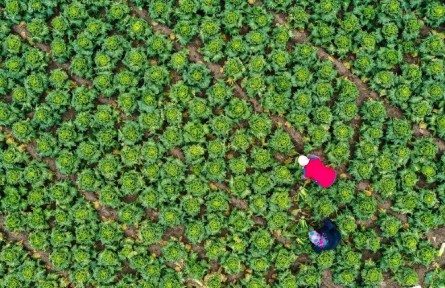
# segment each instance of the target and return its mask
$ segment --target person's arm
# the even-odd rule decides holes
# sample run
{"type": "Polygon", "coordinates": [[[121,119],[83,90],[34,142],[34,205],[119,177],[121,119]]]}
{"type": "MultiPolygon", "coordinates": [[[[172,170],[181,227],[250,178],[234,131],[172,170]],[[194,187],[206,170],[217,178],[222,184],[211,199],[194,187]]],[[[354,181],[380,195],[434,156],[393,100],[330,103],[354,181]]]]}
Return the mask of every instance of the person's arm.
{"type": "Polygon", "coordinates": [[[303,173],[301,177],[303,180],[306,179],[307,179],[306,176],[306,170],[303,166],[303,173]]]}
{"type": "Polygon", "coordinates": [[[307,157],[310,159],[319,159],[319,157],[315,155],[311,154],[310,153],[307,157]]]}

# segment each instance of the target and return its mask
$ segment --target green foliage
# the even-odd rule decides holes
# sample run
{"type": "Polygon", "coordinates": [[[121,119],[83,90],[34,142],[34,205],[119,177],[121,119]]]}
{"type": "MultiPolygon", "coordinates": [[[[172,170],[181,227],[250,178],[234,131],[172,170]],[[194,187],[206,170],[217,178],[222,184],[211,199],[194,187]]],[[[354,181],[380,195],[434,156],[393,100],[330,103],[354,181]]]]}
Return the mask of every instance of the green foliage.
{"type": "Polygon", "coordinates": [[[205,226],[205,230],[206,234],[211,235],[218,235],[222,230],[226,226],[224,222],[224,217],[219,214],[212,214],[207,217],[207,222],[205,226]]]}
{"type": "Polygon", "coordinates": [[[197,88],[204,89],[208,87],[210,83],[210,72],[208,68],[201,64],[191,64],[188,69],[186,73],[184,75],[184,79],[187,84],[197,88]]]}
{"type": "Polygon", "coordinates": [[[342,247],[338,253],[336,253],[337,257],[336,258],[339,262],[337,263],[340,263],[339,268],[355,270],[360,266],[360,262],[361,254],[352,250],[351,248],[347,247],[342,247]]]}
{"type": "Polygon", "coordinates": [[[334,283],[338,285],[350,286],[354,285],[355,279],[356,279],[358,275],[358,271],[357,270],[343,269],[345,270],[340,270],[336,273],[334,273],[333,278],[334,283]]]}
{"type": "MultiPolygon", "coordinates": [[[[437,268],[427,273],[425,279],[425,283],[432,286],[437,285],[443,285],[444,281],[444,273],[443,269],[437,268]]],[[[411,279],[410,283],[414,282],[414,280],[418,280],[419,279],[414,277],[418,275],[417,274],[414,270],[410,270],[410,275],[413,275],[409,278],[411,279]]],[[[403,274],[402,277],[404,276],[403,274]]]]}
{"type": "Polygon", "coordinates": [[[444,97],[445,93],[444,44],[441,30],[445,20],[445,6],[439,1],[316,1],[266,0],[262,2],[235,0],[170,0],[98,1],[0,0],[0,126],[0,206],[4,234],[0,244],[0,287],[13,287],[131,287],[183,287],[189,285],[212,287],[320,287],[323,269],[331,269],[334,284],[344,287],[379,287],[383,274],[405,288],[420,284],[414,265],[426,266],[425,285],[441,287],[445,283],[442,269],[430,270],[438,251],[425,240],[425,234],[445,223],[442,146],[438,138],[445,136],[444,97]],[[295,154],[317,154],[339,174],[329,193],[301,180],[295,154]],[[308,226],[327,217],[334,219],[343,239],[336,249],[313,254],[307,236],[308,226]],[[45,253],[56,272],[68,272],[68,278],[59,273],[47,272],[39,258],[45,259],[45,253]],[[297,253],[310,256],[297,261],[297,253]]]}
{"type": "Polygon", "coordinates": [[[288,133],[287,133],[282,129],[277,129],[271,138],[269,142],[271,148],[279,152],[285,153],[287,154],[291,152],[294,149],[292,141],[288,133]]]}
{"type": "Polygon", "coordinates": [[[252,253],[252,257],[253,256],[259,255],[258,256],[266,255],[269,251],[274,240],[267,230],[258,230],[252,234],[251,243],[251,247],[250,249],[252,253]]]}
{"type": "Polygon", "coordinates": [[[420,242],[418,246],[418,250],[416,252],[414,259],[413,259],[415,263],[420,264],[426,266],[430,265],[435,259],[437,257],[437,253],[436,249],[428,242],[424,241],[420,242]]]}
{"type": "Polygon", "coordinates": [[[204,240],[205,236],[205,228],[203,222],[194,221],[193,222],[189,222],[186,226],[185,230],[186,236],[189,241],[194,244],[197,244],[204,240]]]}
{"type": "Polygon", "coordinates": [[[401,228],[402,224],[401,221],[396,218],[395,217],[384,214],[382,214],[379,218],[379,225],[382,232],[382,236],[388,238],[392,238],[396,236],[401,228]]]}
{"type": "Polygon", "coordinates": [[[12,126],[12,133],[15,138],[19,141],[24,142],[30,142],[34,136],[34,133],[33,128],[30,121],[23,120],[21,121],[15,122],[12,126]]]}
{"type": "Polygon", "coordinates": [[[390,247],[386,249],[381,262],[380,267],[385,271],[389,269],[394,272],[399,270],[400,268],[404,269],[404,261],[402,255],[397,249],[393,247],[390,247]]]}
{"type": "Polygon", "coordinates": [[[355,218],[349,213],[351,212],[347,212],[337,216],[335,219],[335,222],[339,228],[339,229],[342,234],[343,235],[347,235],[353,232],[357,229],[357,225],[355,221],[355,218]]]}
{"type": "Polygon", "coordinates": [[[209,240],[208,239],[205,243],[204,247],[206,252],[207,257],[211,260],[215,260],[224,255],[222,254],[225,254],[226,250],[226,249],[224,245],[221,241],[209,240]]]}
{"type": "Polygon", "coordinates": [[[302,265],[301,264],[299,272],[297,275],[297,277],[299,285],[307,287],[318,287],[321,283],[321,275],[319,274],[314,266],[302,265]]]}
{"type": "Polygon", "coordinates": [[[337,143],[329,143],[326,148],[328,159],[330,162],[336,165],[340,165],[341,164],[348,160],[350,156],[350,146],[348,143],[344,142],[339,142],[337,143]]]}
{"type": "Polygon", "coordinates": [[[354,201],[353,204],[353,209],[355,214],[358,219],[366,220],[371,218],[374,214],[377,208],[377,202],[374,197],[369,197],[362,193],[360,193],[354,201]]]}
{"type": "Polygon", "coordinates": [[[251,116],[253,117],[249,117],[249,123],[250,131],[253,135],[255,137],[261,140],[262,140],[271,132],[272,126],[272,122],[269,118],[262,114],[255,114],[251,116]]]}
{"type": "Polygon", "coordinates": [[[226,105],[225,111],[226,115],[233,119],[238,120],[244,120],[249,119],[252,113],[252,109],[248,103],[244,100],[243,100],[236,98],[232,98],[227,106],[226,105]]]}
{"type": "Polygon", "coordinates": [[[297,259],[295,254],[291,251],[282,247],[281,247],[273,254],[273,258],[275,262],[275,266],[277,270],[282,271],[286,271],[293,262],[297,259]]]}
{"type": "Polygon", "coordinates": [[[376,233],[373,229],[371,229],[367,231],[357,231],[354,235],[354,243],[358,249],[366,249],[375,252],[380,249],[381,245],[381,239],[376,233]]]}
{"type": "Polygon", "coordinates": [[[334,202],[328,197],[324,196],[317,201],[314,206],[314,213],[313,217],[318,221],[323,220],[321,219],[327,218],[337,210],[337,208],[334,202]]]}
{"type": "Polygon", "coordinates": [[[356,160],[352,162],[352,167],[350,168],[350,172],[355,178],[359,180],[363,180],[370,179],[372,175],[373,169],[373,164],[368,162],[363,162],[360,160],[356,160]]]}
{"type": "Polygon", "coordinates": [[[233,255],[229,255],[223,262],[223,267],[225,271],[229,274],[236,274],[240,273],[243,269],[243,267],[242,260],[238,257],[240,256],[233,255]]]}
{"type": "Polygon", "coordinates": [[[401,285],[406,286],[417,285],[419,282],[419,278],[417,273],[413,268],[407,267],[402,267],[398,273],[396,273],[395,278],[397,282],[401,285]]]}
{"type": "Polygon", "coordinates": [[[172,262],[176,262],[179,260],[184,258],[185,252],[183,247],[178,243],[176,243],[172,241],[162,248],[163,257],[165,261],[172,262]]]}
{"type": "Polygon", "coordinates": [[[316,257],[316,260],[318,268],[322,270],[330,268],[332,266],[333,266],[335,258],[335,254],[333,250],[330,251],[327,250],[322,252],[316,257]]]}
{"type": "Polygon", "coordinates": [[[372,286],[377,285],[383,281],[383,275],[381,271],[378,267],[375,267],[375,264],[371,261],[370,261],[365,264],[365,269],[361,271],[362,280],[363,278],[363,283],[366,285],[372,286]]]}

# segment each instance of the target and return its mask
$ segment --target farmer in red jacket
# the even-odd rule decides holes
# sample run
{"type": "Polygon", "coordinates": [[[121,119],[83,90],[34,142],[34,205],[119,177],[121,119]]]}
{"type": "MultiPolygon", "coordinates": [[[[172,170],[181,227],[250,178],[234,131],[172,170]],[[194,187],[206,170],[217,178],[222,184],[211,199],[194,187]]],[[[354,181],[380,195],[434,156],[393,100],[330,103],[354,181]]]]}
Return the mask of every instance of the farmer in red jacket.
{"type": "Polygon", "coordinates": [[[322,187],[327,188],[331,186],[335,182],[336,178],[336,171],[333,169],[324,165],[318,157],[313,155],[308,155],[308,157],[301,155],[298,159],[298,163],[303,167],[304,171],[303,179],[310,179],[314,181],[322,187]]]}

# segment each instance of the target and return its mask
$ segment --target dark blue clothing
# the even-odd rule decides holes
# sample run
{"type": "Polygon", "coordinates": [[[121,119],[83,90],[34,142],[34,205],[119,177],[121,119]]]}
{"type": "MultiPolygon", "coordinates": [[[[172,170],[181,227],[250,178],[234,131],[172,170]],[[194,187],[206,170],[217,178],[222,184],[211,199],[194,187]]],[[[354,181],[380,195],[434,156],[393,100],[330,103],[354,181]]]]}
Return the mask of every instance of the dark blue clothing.
{"type": "Polygon", "coordinates": [[[336,248],[341,240],[341,235],[339,231],[336,227],[334,223],[328,219],[324,219],[323,221],[324,225],[319,229],[316,229],[317,233],[324,234],[325,236],[328,240],[328,244],[323,248],[321,248],[311,243],[314,251],[318,253],[322,252],[324,250],[331,250],[336,248]]]}

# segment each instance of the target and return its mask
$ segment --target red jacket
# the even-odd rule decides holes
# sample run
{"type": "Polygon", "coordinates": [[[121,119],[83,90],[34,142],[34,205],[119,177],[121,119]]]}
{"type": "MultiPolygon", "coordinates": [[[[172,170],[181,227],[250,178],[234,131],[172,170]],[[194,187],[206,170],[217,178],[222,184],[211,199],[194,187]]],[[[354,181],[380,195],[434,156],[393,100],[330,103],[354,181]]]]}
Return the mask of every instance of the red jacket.
{"type": "Polygon", "coordinates": [[[311,179],[318,183],[321,186],[325,188],[329,187],[335,182],[336,178],[336,172],[335,170],[324,165],[319,158],[312,158],[309,162],[304,168],[304,174],[305,178],[311,179]]]}

